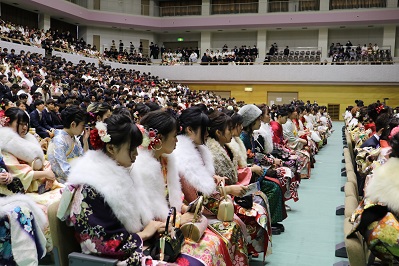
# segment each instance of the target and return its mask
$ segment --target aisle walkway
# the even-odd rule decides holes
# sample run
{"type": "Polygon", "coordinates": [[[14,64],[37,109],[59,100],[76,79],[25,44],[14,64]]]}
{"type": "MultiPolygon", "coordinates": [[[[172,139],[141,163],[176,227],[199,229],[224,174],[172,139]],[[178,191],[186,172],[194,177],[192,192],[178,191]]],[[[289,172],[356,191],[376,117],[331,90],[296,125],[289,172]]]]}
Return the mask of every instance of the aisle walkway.
{"type": "MultiPolygon", "coordinates": [[[[334,122],[333,127],[335,131],[328,140],[328,144],[316,155],[316,163],[315,167],[312,171],[311,178],[307,180],[302,180],[299,190],[299,201],[295,203],[292,200],[287,203],[292,207],[292,211],[288,213],[288,217],[283,223],[286,229],[281,235],[273,236],[273,254],[267,257],[265,265],[272,266],[331,266],[335,263],[345,259],[334,257],[335,244],[343,241],[343,216],[335,216],[335,207],[344,203],[344,193],[340,191],[340,187],[345,184],[345,178],[340,176],[341,163],[343,150],[341,129],[344,123],[340,122],[334,122]]],[[[262,253],[257,260],[251,261],[251,265],[256,266],[262,265],[262,253]]]]}

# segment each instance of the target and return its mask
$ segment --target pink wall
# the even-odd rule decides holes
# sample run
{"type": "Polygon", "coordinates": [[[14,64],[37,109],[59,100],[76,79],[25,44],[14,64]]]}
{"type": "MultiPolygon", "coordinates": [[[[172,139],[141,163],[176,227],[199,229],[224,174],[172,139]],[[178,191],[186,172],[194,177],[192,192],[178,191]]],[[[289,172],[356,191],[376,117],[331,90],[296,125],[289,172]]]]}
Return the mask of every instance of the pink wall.
{"type": "Polygon", "coordinates": [[[279,13],[240,15],[225,15],[200,17],[196,16],[159,18],[155,17],[141,16],[135,16],[126,14],[96,11],[86,9],[66,1],[30,0],[21,1],[21,5],[30,6],[53,15],[71,19],[82,24],[126,27],[141,28],[157,30],[178,30],[201,29],[221,29],[232,28],[287,27],[310,26],[358,25],[393,24],[399,24],[399,9],[383,9],[339,11],[315,12],[279,13]]]}

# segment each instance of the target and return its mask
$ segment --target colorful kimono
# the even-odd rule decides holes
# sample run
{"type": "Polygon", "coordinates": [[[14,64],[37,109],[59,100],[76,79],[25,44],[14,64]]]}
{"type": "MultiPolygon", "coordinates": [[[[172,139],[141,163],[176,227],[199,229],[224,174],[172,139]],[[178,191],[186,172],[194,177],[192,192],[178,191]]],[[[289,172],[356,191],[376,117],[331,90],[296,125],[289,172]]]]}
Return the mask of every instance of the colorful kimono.
{"type": "MultiPolygon", "coordinates": [[[[36,170],[47,169],[51,168],[50,164],[44,160],[44,154],[37,140],[29,133],[23,138],[8,128],[1,128],[0,133],[5,140],[7,140],[8,145],[4,146],[0,146],[2,150],[3,158],[9,172],[14,178],[18,178],[20,180],[27,195],[43,210],[44,214],[47,214],[47,209],[53,202],[57,201],[61,198],[60,189],[63,185],[56,182],[52,186],[50,191],[42,194],[38,194],[38,187],[46,185],[40,180],[33,180],[34,172],[36,170]]],[[[47,251],[51,251],[53,247],[48,222],[44,231],[47,241],[47,251]]]]}
{"type": "MultiPolygon", "coordinates": [[[[73,197],[71,206],[67,213],[68,224],[74,225],[83,253],[115,258],[128,265],[141,265],[143,258],[143,241],[138,234],[154,217],[149,207],[152,203],[144,192],[145,188],[140,178],[134,175],[134,170],[120,166],[116,162],[101,151],[89,151],[83,156],[78,158],[68,177],[67,184],[73,184],[76,189],[73,197]]],[[[201,265],[192,262],[199,262],[190,256],[181,255],[176,262],[179,265],[201,265]]]]}
{"type": "Polygon", "coordinates": [[[55,174],[57,179],[60,183],[65,183],[71,167],[70,165],[70,161],[75,158],[83,155],[83,149],[79,141],[75,136],[71,137],[68,133],[63,130],[56,130],[54,137],[49,144],[47,153],[48,159],[55,174]]]}
{"type": "MultiPolygon", "coordinates": [[[[201,194],[205,196],[205,209],[203,213],[208,219],[210,223],[209,227],[205,232],[202,239],[198,243],[190,242],[190,245],[185,245],[183,250],[187,253],[198,257],[208,265],[238,265],[240,261],[247,261],[247,254],[245,241],[241,226],[243,225],[241,221],[227,222],[223,223],[217,220],[215,216],[217,212],[218,200],[220,196],[216,189],[216,184],[214,179],[215,171],[213,165],[212,155],[209,150],[205,145],[196,146],[189,137],[180,134],[174,153],[177,160],[179,175],[181,177],[182,189],[186,203],[193,201],[201,194]]],[[[188,244],[188,239],[185,244],[188,244]]]]}
{"type": "MultiPolygon", "coordinates": [[[[251,241],[248,246],[248,250],[252,255],[262,251],[267,256],[269,246],[271,246],[271,229],[267,198],[266,198],[262,192],[257,192],[253,197],[253,204],[252,208],[248,209],[243,208],[235,203],[235,210],[237,215],[244,222],[247,227],[251,241]]],[[[216,174],[223,177],[227,177],[226,185],[232,185],[239,184],[238,174],[239,170],[238,165],[238,156],[234,156],[228,146],[222,147],[214,138],[208,138],[206,144],[212,154],[216,174]]],[[[213,209],[213,211],[217,211],[217,209],[213,209]]]]}

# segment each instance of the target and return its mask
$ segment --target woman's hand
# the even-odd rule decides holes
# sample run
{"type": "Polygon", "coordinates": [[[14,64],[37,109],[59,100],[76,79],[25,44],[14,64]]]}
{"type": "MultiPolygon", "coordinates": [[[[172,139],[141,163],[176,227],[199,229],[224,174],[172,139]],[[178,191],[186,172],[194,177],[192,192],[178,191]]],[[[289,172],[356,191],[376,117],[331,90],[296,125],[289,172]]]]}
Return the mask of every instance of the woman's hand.
{"type": "Polygon", "coordinates": [[[143,230],[137,234],[142,238],[143,241],[150,239],[155,233],[163,233],[165,230],[165,222],[156,221],[152,220],[143,230]]]}
{"type": "Polygon", "coordinates": [[[250,168],[252,172],[258,175],[259,176],[261,176],[263,174],[263,170],[262,167],[261,167],[257,165],[252,165],[250,168]]]}
{"type": "Polygon", "coordinates": [[[10,184],[13,180],[13,178],[11,174],[7,172],[2,172],[4,173],[0,173],[0,184],[5,185],[6,185],[10,184]]]}
{"type": "Polygon", "coordinates": [[[43,171],[45,176],[45,179],[50,180],[55,180],[55,176],[54,172],[50,169],[47,169],[43,171]]]}
{"type": "Polygon", "coordinates": [[[225,177],[222,177],[218,175],[214,175],[213,177],[217,185],[219,185],[223,180],[224,182],[229,178],[225,177]]]}
{"type": "Polygon", "coordinates": [[[229,185],[231,186],[226,186],[225,189],[227,194],[231,194],[231,195],[240,197],[244,196],[247,190],[247,188],[246,186],[238,185],[229,185]]]}
{"type": "Polygon", "coordinates": [[[186,212],[188,213],[186,213],[182,215],[181,215],[180,219],[181,225],[183,225],[187,223],[192,222],[192,221],[194,217],[194,213],[186,212]]]}
{"type": "Polygon", "coordinates": [[[90,136],[90,128],[88,127],[86,129],[85,127],[83,138],[84,143],[85,141],[87,142],[90,136]]]}

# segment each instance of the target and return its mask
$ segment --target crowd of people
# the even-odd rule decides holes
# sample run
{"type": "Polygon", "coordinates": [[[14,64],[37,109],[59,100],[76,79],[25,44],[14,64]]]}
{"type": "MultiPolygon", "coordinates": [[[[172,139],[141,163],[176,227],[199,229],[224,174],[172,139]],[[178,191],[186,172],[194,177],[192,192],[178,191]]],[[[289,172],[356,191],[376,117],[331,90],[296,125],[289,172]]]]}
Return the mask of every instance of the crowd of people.
{"type": "Polygon", "coordinates": [[[6,233],[2,245],[10,247],[13,234],[7,226],[11,217],[17,216],[25,219],[12,220],[14,228],[27,231],[33,236],[18,234],[25,247],[13,245],[11,249],[1,249],[0,264],[36,262],[53,248],[47,218],[47,207],[58,201],[65,207],[62,217],[77,232],[77,238],[83,253],[115,258],[129,265],[141,265],[142,260],[161,259],[156,251],[142,249],[142,245],[165,230],[165,221],[172,206],[176,209],[176,227],[182,227],[194,220],[195,204],[203,197],[202,217],[196,223],[206,224],[201,237],[195,240],[187,238],[181,242],[181,251],[177,258],[165,257],[180,265],[248,265],[251,257],[271,254],[272,234],[278,235],[286,231],[282,223],[291,207],[285,204],[290,200],[297,201],[300,180],[310,178],[316,152],[326,144],[331,130],[331,123],[325,107],[299,101],[283,106],[273,106],[245,104],[232,98],[225,99],[209,91],[192,91],[186,86],[139,71],[115,69],[102,65],[96,67],[83,61],[76,65],[66,61],[23,52],[17,55],[3,52],[0,80],[1,123],[0,134],[1,163],[0,186],[2,208],[7,214],[0,218],[0,228],[6,233]],[[21,252],[28,246],[30,252],[21,252]]]}
{"type": "Polygon", "coordinates": [[[349,62],[364,61],[392,61],[391,53],[389,49],[381,49],[376,42],[374,45],[370,42],[367,46],[365,43],[362,47],[359,43],[357,46],[353,46],[350,40],[344,45],[339,43],[334,44],[333,42],[330,46],[329,51],[328,57],[332,57],[332,63],[337,63],[351,61],[349,62]]]}
{"type": "Polygon", "coordinates": [[[397,241],[390,241],[398,237],[398,220],[399,210],[397,206],[399,186],[397,180],[398,176],[397,171],[399,164],[399,107],[393,108],[378,101],[366,106],[361,100],[357,100],[355,106],[349,106],[345,114],[346,129],[350,136],[348,148],[352,147],[355,174],[357,179],[358,193],[361,200],[359,205],[350,218],[354,226],[347,237],[351,237],[354,232],[358,232],[362,235],[367,246],[375,257],[379,258],[384,263],[391,263],[399,258],[398,254],[395,250],[398,246],[397,241]]]}

